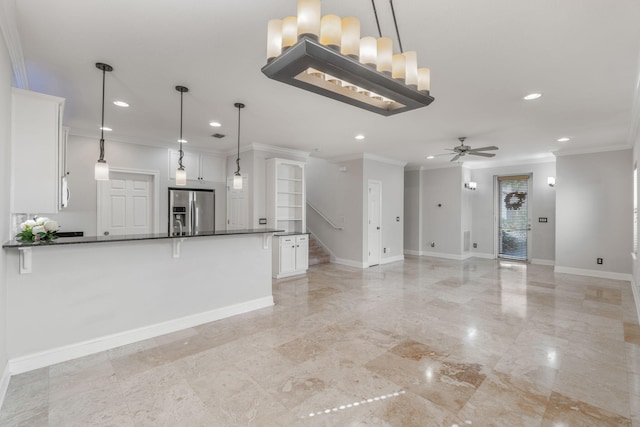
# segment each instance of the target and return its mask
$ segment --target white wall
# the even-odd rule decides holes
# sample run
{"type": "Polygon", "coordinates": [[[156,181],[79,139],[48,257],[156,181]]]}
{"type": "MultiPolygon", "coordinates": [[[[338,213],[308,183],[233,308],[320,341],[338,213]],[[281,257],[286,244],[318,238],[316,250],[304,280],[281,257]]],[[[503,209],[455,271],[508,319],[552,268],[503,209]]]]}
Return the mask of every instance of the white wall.
{"type": "MultiPolygon", "coordinates": [[[[10,167],[11,103],[11,93],[12,71],[11,63],[4,39],[0,32],[0,239],[3,243],[11,238],[9,230],[10,221],[9,212],[10,167]]],[[[4,397],[7,378],[3,377],[7,364],[7,303],[6,262],[7,258],[6,251],[2,250],[0,257],[0,406],[4,397]]]]}
{"type": "MultiPolygon", "coordinates": [[[[56,219],[61,224],[61,231],[84,231],[86,235],[91,236],[96,235],[97,195],[97,184],[94,178],[94,165],[99,153],[97,140],[83,137],[70,136],[68,141],[67,160],[69,174],[68,179],[71,195],[69,206],[58,214],[48,216],[56,219]]],[[[159,172],[159,229],[161,233],[166,233],[168,229],[168,187],[174,186],[174,182],[169,180],[169,173],[168,150],[164,148],[126,143],[115,142],[107,140],[105,144],[105,157],[111,168],[121,168],[145,170],[155,170],[159,172]]],[[[215,221],[216,229],[225,229],[226,213],[226,184],[222,182],[213,182],[201,183],[197,181],[189,181],[186,188],[202,188],[215,189],[216,217],[215,221]]]]}
{"type": "Polygon", "coordinates": [[[494,220],[497,207],[494,191],[495,176],[522,175],[532,174],[532,186],[530,187],[529,204],[532,220],[532,230],[530,236],[532,240],[532,245],[530,257],[534,262],[539,261],[551,263],[555,260],[556,198],[556,189],[548,186],[547,181],[548,176],[556,176],[556,162],[527,164],[470,170],[470,180],[477,182],[477,191],[465,191],[471,199],[472,221],[472,245],[477,242],[478,248],[471,248],[471,252],[489,255],[495,255],[495,235],[494,220]],[[549,218],[547,223],[538,223],[539,216],[549,218]]]}
{"type": "Polygon", "coordinates": [[[335,224],[345,229],[337,230],[328,225],[312,208],[307,209],[307,228],[335,255],[336,261],[360,267],[364,265],[363,252],[363,207],[363,159],[350,160],[334,163],[321,159],[310,157],[307,162],[306,175],[306,184],[307,200],[316,207],[335,224]]]}
{"type": "Polygon", "coordinates": [[[623,274],[631,274],[632,226],[632,187],[633,155],[631,150],[624,150],[589,154],[558,156],[556,166],[556,204],[557,208],[556,241],[556,268],[572,269],[623,274]],[[603,265],[596,265],[597,257],[605,258],[603,265]]]}
{"type": "Polygon", "coordinates": [[[461,193],[463,184],[461,167],[451,167],[449,168],[423,170],[421,178],[422,194],[422,245],[421,252],[434,253],[457,257],[462,256],[462,197],[461,193]],[[431,247],[432,241],[436,246],[431,247]]]}
{"type": "Polygon", "coordinates": [[[363,214],[363,251],[362,258],[365,262],[368,258],[368,180],[381,181],[381,206],[382,210],[381,229],[382,247],[387,249],[386,253],[382,249],[381,260],[383,264],[387,260],[399,260],[403,258],[404,248],[404,165],[396,162],[386,162],[382,159],[374,160],[365,156],[363,174],[363,204],[365,208],[363,214]]]}
{"type": "Polygon", "coordinates": [[[410,253],[417,253],[420,251],[421,215],[421,189],[420,185],[421,175],[421,170],[411,170],[405,172],[404,201],[404,249],[410,253]]]}

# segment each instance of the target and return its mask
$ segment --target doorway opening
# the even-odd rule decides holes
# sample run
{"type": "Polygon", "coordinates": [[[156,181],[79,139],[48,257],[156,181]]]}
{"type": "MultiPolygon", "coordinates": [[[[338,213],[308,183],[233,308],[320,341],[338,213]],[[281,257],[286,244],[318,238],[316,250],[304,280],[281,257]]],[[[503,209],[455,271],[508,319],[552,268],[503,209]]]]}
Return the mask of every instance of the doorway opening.
{"type": "Polygon", "coordinates": [[[498,229],[498,258],[525,261],[529,259],[529,252],[530,241],[529,234],[531,229],[530,212],[530,183],[531,175],[518,175],[497,177],[498,229]]]}

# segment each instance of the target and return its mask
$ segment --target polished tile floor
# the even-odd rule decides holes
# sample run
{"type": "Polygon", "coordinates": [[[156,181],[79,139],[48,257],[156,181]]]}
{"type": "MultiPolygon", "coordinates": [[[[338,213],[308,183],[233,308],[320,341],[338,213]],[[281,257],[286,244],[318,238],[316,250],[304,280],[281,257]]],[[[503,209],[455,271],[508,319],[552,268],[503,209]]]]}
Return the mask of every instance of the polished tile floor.
{"type": "Polygon", "coordinates": [[[275,306],[13,377],[0,416],[1,426],[459,426],[640,426],[640,332],[629,282],[556,274],[551,267],[476,259],[461,261],[409,257],[403,262],[362,270],[333,265],[314,266],[306,277],[274,281],[275,306]]]}

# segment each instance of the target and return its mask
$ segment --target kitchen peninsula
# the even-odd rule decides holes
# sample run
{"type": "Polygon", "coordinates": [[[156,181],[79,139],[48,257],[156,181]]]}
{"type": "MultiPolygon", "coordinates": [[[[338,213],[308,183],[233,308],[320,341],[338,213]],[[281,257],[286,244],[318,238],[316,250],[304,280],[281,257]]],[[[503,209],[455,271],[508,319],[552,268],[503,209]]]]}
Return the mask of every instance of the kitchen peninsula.
{"type": "Polygon", "coordinates": [[[271,278],[271,238],[276,229],[218,231],[190,236],[151,235],[59,238],[50,243],[23,243],[11,241],[3,245],[7,258],[7,293],[12,302],[7,308],[10,321],[14,327],[9,331],[11,344],[10,373],[15,374],[239,314],[273,305],[271,278]]]}

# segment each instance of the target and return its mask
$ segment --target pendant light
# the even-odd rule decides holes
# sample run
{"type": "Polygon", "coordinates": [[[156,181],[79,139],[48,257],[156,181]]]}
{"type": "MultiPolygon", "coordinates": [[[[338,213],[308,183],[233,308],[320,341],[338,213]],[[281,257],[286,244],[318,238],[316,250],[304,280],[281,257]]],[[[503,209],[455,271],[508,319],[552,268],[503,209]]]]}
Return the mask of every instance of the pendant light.
{"type": "Polygon", "coordinates": [[[103,63],[96,63],[95,66],[103,72],[102,87],[102,102],[101,125],[101,136],[99,144],[100,151],[99,158],[95,165],[94,174],[95,180],[109,180],[109,168],[108,164],[104,159],[104,117],[105,95],[105,86],[106,72],[110,72],[114,70],[110,65],[103,63]]]}
{"type": "Polygon", "coordinates": [[[188,91],[188,88],[183,86],[176,86],[175,88],[180,94],[180,134],[178,142],[179,142],[179,153],[178,168],[176,171],[176,180],[175,185],[180,186],[186,185],[187,181],[187,173],[184,167],[182,162],[184,154],[183,149],[183,143],[186,142],[183,138],[183,94],[188,91]]]}
{"type": "Polygon", "coordinates": [[[243,181],[242,177],[240,173],[240,157],[239,153],[240,143],[240,133],[241,113],[241,109],[245,108],[245,105],[242,103],[235,103],[234,105],[238,110],[238,134],[237,157],[236,161],[237,169],[234,176],[233,183],[233,189],[241,190],[243,186],[243,181]]]}

